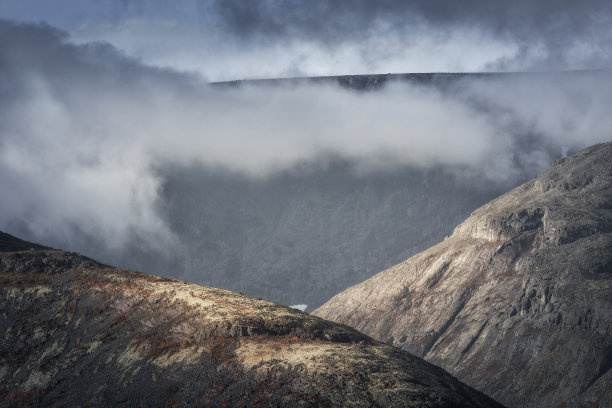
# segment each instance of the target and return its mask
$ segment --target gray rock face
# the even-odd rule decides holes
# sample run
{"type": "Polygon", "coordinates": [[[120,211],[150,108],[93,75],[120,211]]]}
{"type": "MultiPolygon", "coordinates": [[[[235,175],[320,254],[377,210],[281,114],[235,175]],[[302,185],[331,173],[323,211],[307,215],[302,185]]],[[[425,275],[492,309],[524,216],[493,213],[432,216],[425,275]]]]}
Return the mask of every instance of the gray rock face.
{"type": "Polygon", "coordinates": [[[612,142],[594,146],[567,158],[558,160],[538,177],[481,207],[456,228],[452,236],[435,246],[341,293],[315,311],[316,315],[352,326],[378,339],[400,347],[444,368],[463,381],[510,406],[612,406],[612,206],[612,142]]]}
{"type": "Polygon", "coordinates": [[[177,276],[181,279],[237,291],[288,305],[303,303],[316,308],[337,293],[434,244],[452,232],[452,228],[476,208],[499,194],[500,186],[492,184],[475,186],[461,180],[452,170],[438,168],[427,171],[413,168],[359,175],[350,164],[335,160],[328,168],[289,172],[260,181],[191,169],[170,174],[164,192],[168,222],[184,244],[177,268],[155,267],[153,271],[164,276],[177,276]]]}
{"type": "Polygon", "coordinates": [[[380,343],[352,329],[285,307],[232,292],[150,276],[101,264],[76,254],[37,246],[0,233],[0,402],[0,406],[170,406],[319,407],[323,406],[472,407],[502,407],[495,401],[463,384],[441,369],[398,349],[380,343]]]}

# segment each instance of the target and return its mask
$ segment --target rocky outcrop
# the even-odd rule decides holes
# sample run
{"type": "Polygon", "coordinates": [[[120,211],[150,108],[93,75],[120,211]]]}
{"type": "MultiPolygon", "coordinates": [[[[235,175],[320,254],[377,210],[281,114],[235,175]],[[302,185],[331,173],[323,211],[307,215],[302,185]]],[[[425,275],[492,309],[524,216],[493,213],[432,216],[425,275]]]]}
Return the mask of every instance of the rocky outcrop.
{"type": "Polygon", "coordinates": [[[458,381],[441,369],[398,349],[379,343],[352,329],[285,307],[232,292],[147,275],[103,265],[74,253],[49,249],[2,234],[0,242],[0,406],[277,406],[281,407],[358,406],[405,406],[436,407],[451,406],[496,407],[501,405],[458,381]]]}
{"type": "Polygon", "coordinates": [[[463,381],[510,406],[612,406],[612,224],[612,142],[594,146],[569,157],[557,161],[538,177],[481,207],[455,229],[453,235],[437,245],[341,293],[313,313],[319,316],[350,325],[377,339],[402,348],[444,368],[463,381]]]}

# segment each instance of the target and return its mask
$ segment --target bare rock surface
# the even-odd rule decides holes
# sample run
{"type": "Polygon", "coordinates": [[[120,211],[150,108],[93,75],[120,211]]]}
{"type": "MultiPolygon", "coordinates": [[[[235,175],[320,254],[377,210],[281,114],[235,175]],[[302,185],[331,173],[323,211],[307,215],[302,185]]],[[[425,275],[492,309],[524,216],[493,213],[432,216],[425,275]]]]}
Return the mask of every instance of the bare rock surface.
{"type": "Polygon", "coordinates": [[[463,384],[441,369],[398,349],[378,342],[346,326],[334,323],[288,308],[233,292],[156,277],[104,265],[77,254],[41,247],[2,233],[0,242],[0,406],[244,406],[313,407],[330,406],[501,407],[495,401],[463,384]]]}
{"type": "Polygon", "coordinates": [[[350,325],[375,338],[409,351],[445,369],[466,383],[513,407],[612,406],[612,232],[612,142],[591,147],[569,157],[558,160],[535,179],[518,187],[478,209],[443,242],[340,293],[314,312],[318,316],[350,325]]]}

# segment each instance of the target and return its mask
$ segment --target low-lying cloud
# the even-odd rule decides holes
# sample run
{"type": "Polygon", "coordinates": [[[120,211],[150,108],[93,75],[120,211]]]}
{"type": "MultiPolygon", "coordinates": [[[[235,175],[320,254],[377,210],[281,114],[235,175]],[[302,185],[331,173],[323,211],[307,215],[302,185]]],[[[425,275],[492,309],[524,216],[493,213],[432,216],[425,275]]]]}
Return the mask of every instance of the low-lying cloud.
{"type": "Polygon", "coordinates": [[[0,21],[0,184],[4,193],[0,197],[0,230],[17,225],[42,239],[53,235],[71,243],[80,234],[99,237],[101,246],[120,247],[135,236],[152,247],[173,245],[177,239],[159,214],[160,192],[164,182],[163,167],[199,164],[260,179],[326,155],[336,155],[354,162],[360,171],[389,171],[398,166],[451,166],[484,175],[495,182],[512,184],[515,179],[541,171],[555,156],[612,138],[612,121],[608,110],[612,103],[612,79],[610,72],[475,78],[467,77],[444,86],[428,86],[397,82],[375,91],[360,92],[329,83],[299,83],[280,85],[209,86],[200,77],[146,66],[105,44],[70,45],[65,33],[46,26],[19,25],[0,21]]]}

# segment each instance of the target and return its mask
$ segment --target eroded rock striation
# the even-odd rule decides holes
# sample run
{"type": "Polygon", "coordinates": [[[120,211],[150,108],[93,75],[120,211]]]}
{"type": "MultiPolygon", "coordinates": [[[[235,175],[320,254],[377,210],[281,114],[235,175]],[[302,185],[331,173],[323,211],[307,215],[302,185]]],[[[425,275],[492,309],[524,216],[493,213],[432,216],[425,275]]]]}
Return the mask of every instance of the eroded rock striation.
{"type": "Polygon", "coordinates": [[[612,142],[591,147],[567,158],[560,159],[535,179],[516,188],[478,209],[443,242],[339,294],[315,311],[316,315],[349,325],[377,339],[402,348],[444,368],[463,381],[510,406],[612,406],[612,235],[612,142]]]}
{"type": "Polygon", "coordinates": [[[7,234],[0,234],[0,406],[260,406],[299,407],[339,406],[500,407],[495,401],[461,383],[441,369],[398,349],[380,343],[350,328],[285,307],[232,292],[147,275],[104,265],[74,253],[55,250],[19,240],[7,234]]]}

